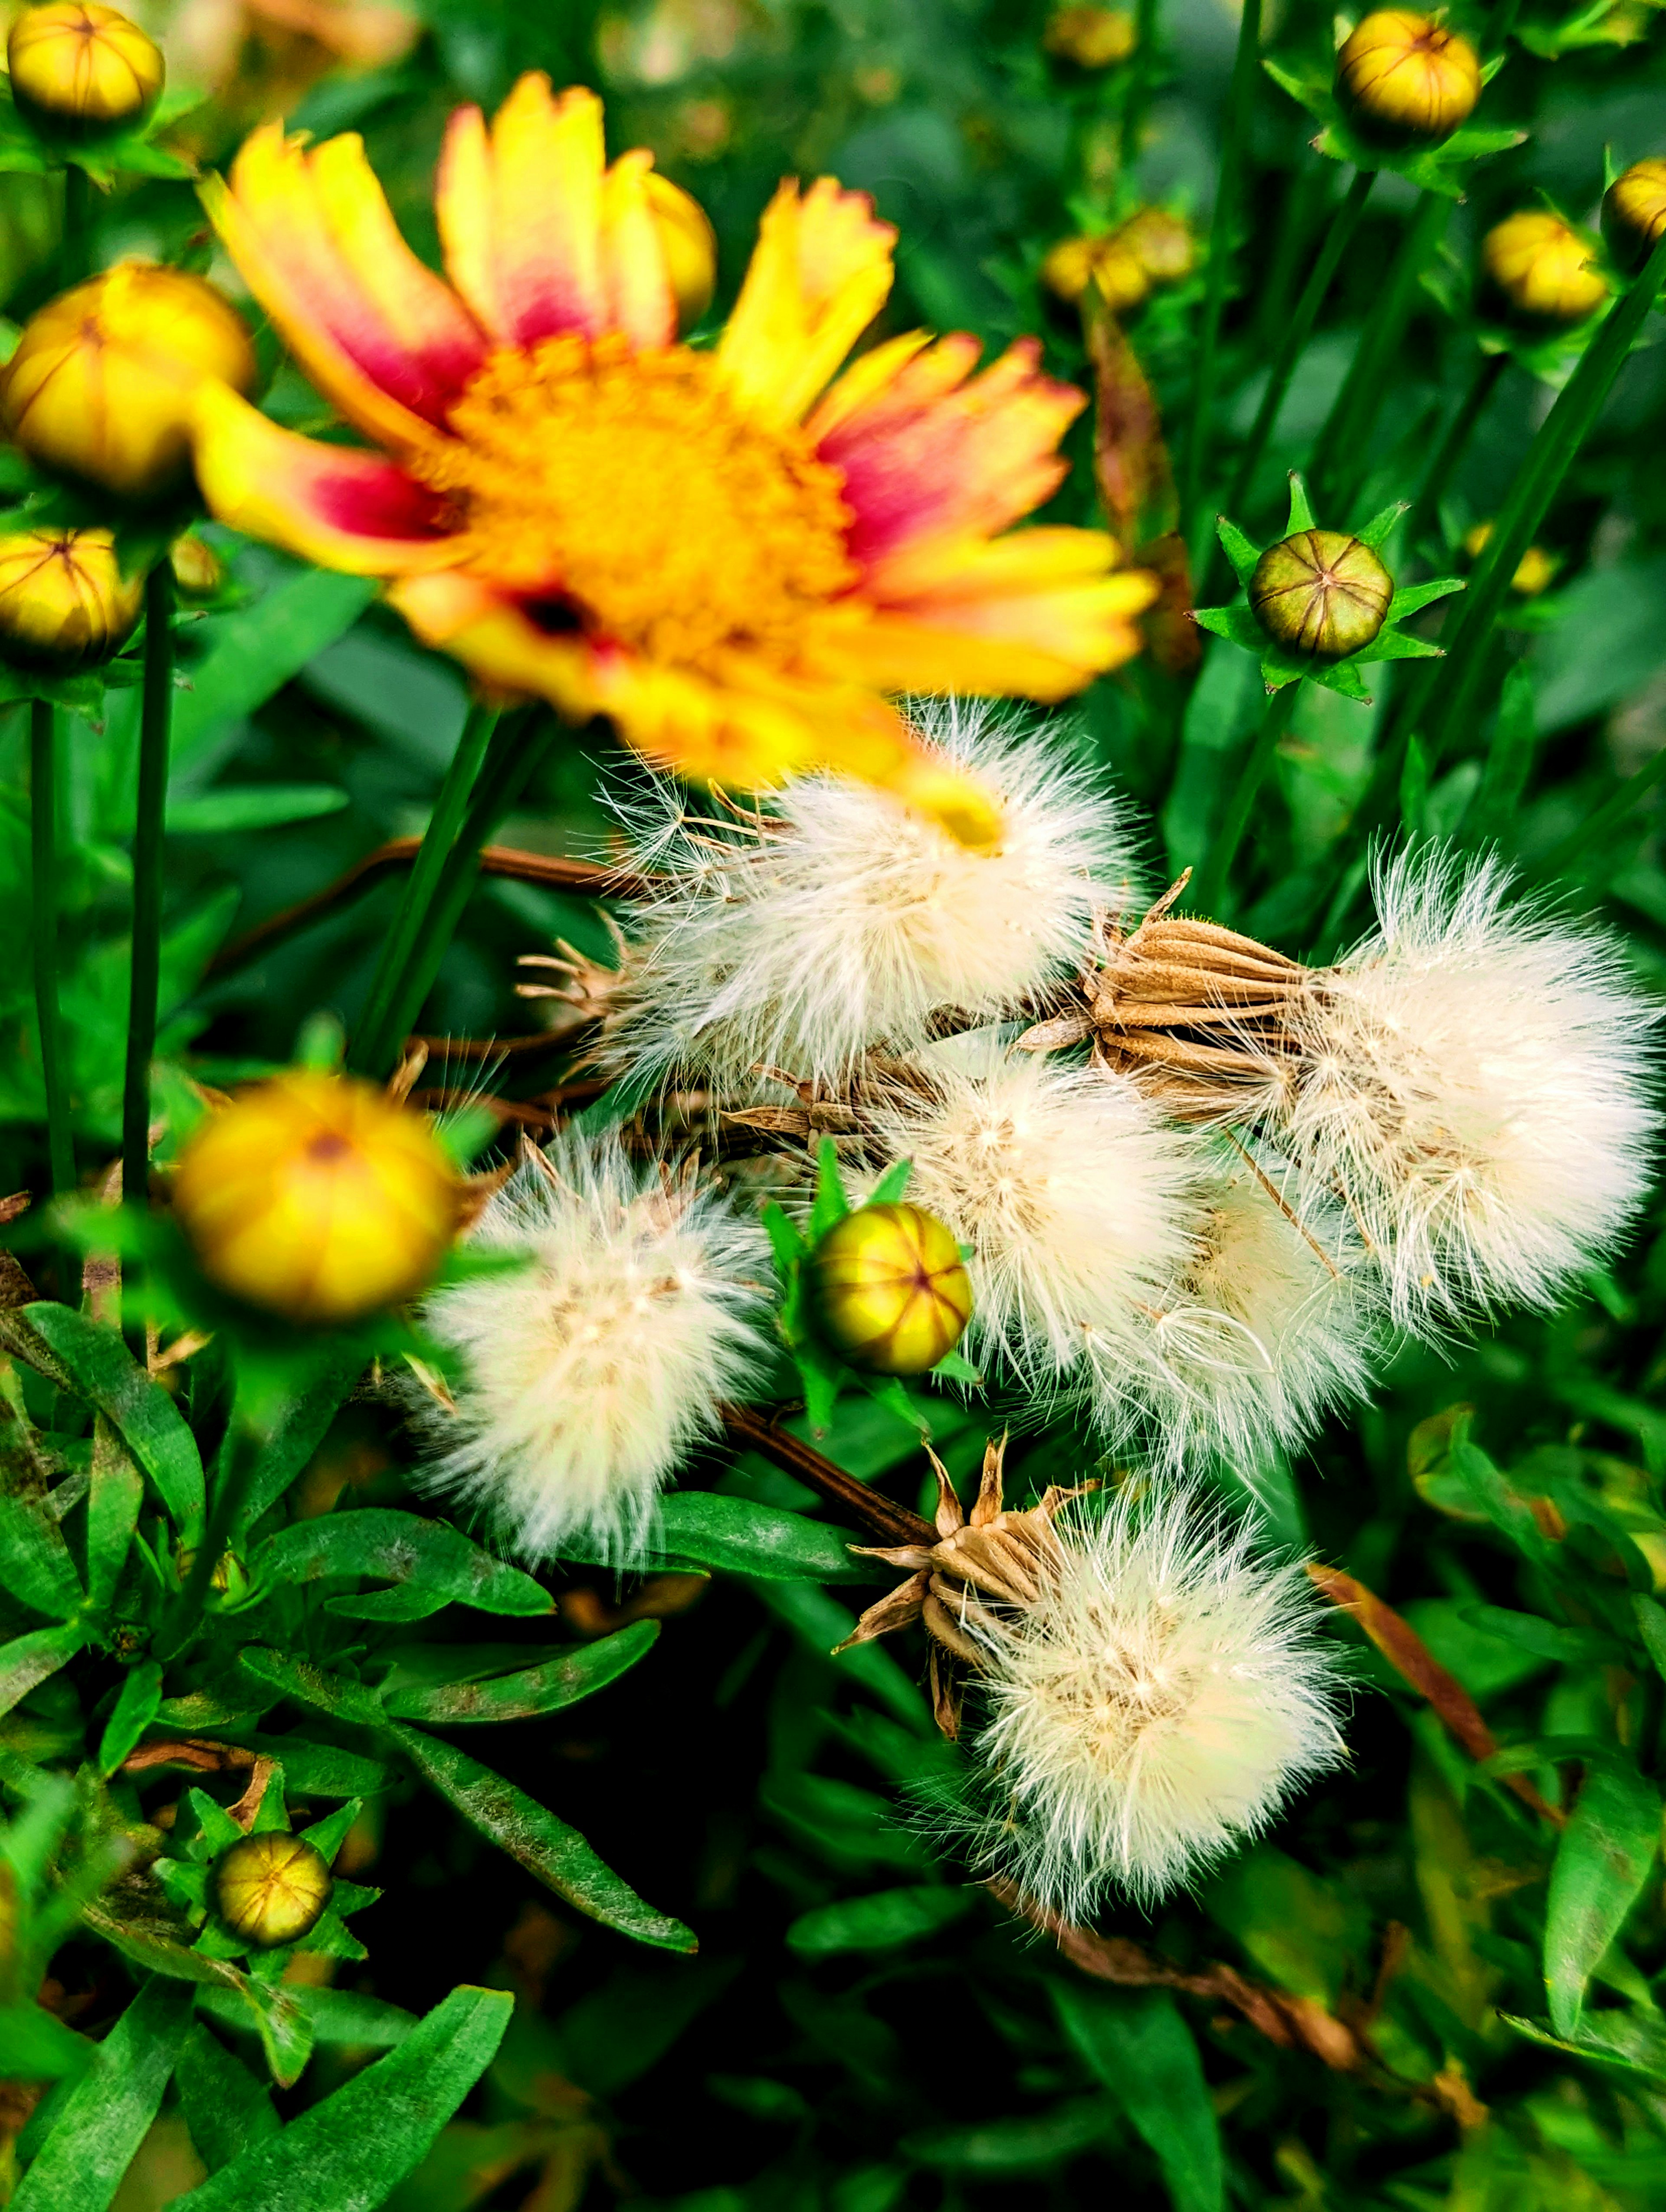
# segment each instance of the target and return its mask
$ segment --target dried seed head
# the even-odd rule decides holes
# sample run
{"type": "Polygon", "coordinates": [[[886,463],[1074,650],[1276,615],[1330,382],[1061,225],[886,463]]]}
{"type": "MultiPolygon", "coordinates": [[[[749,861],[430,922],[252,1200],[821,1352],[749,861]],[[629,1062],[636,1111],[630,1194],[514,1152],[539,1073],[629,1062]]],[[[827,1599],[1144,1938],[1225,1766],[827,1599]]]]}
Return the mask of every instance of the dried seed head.
{"type": "Polygon", "coordinates": [[[1608,297],[1608,286],[1596,265],[1593,246],[1560,217],[1546,210],[1528,210],[1506,219],[1487,232],[1482,246],[1483,289],[1496,310],[1530,330],[1550,331],[1572,328],[1590,318],[1608,297]]]}
{"type": "Polygon", "coordinates": [[[1387,147],[1435,146],[1450,137],[1469,117],[1482,88],[1479,58],[1468,41],[1429,16],[1406,10],[1384,9],[1365,15],[1339,52],[1335,76],[1336,95],[1361,135],[1387,147]]]}
{"type": "Polygon", "coordinates": [[[1617,262],[1627,270],[1640,267],[1666,231],[1666,160],[1656,157],[1640,161],[1626,170],[1608,189],[1602,201],[1602,224],[1604,235],[1617,262]]]}
{"type": "Polygon", "coordinates": [[[215,1897],[219,1913],[237,1936],[255,1948],[274,1948],[298,1942],[313,1929],[329,1905],[334,1886],[330,1869],[319,1850],[304,1838],[274,1829],[249,1835],[228,1848],[215,1871],[215,1897]]]}
{"type": "Polygon", "coordinates": [[[1360,650],[1377,636],[1393,595],[1393,581],[1376,554],[1355,538],[1336,532],[1307,528],[1270,547],[1258,561],[1248,590],[1250,606],[1268,635],[1288,650],[1333,660],[1360,650]]]}
{"type": "Polygon", "coordinates": [[[914,1206],[882,1204],[863,1206],[849,1213],[819,1239],[808,1263],[808,1278],[817,1323],[826,1338],[852,1365],[877,1373],[914,1376],[929,1371],[958,1343],[971,1316],[970,1285],[955,1239],[941,1222],[914,1206]]]}

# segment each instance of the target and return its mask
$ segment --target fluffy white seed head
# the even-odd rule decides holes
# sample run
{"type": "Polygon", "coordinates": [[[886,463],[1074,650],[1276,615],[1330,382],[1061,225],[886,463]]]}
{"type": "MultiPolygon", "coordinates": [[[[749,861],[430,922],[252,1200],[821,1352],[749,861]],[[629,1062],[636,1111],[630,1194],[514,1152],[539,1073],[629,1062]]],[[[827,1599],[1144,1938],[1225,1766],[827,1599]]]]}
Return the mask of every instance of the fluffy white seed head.
{"type": "Polygon", "coordinates": [[[1612,941],[1528,901],[1508,903],[1509,875],[1494,862],[1463,866],[1438,855],[1402,856],[1376,875],[1378,931],[1304,999],[1296,1018],[1304,1071],[1285,1105],[1283,1136],[1314,1181],[1344,1194],[1383,1273],[1395,1322],[1431,1329],[1503,1302],[1547,1307],[1572,1275],[1600,1257],[1645,1195],[1651,1170],[1656,1009],[1642,997],[1612,941]]]}
{"type": "Polygon", "coordinates": [[[1006,826],[997,852],[974,852],[874,787],[832,775],[792,781],[751,818],[690,823],[672,787],[661,787],[658,816],[629,822],[638,866],[666,880],[636,911],[627,980],[602,1047],[612,1067],[676,1073],[734,1094],[747,1091],[760,1064],[823,1085],[840,1083],[869,1048],[907,1053],[925,1042],[933,1012],[952,1006],[978,1020],[997,1017],[1082,958],[1094,907],[1125,905],[1135,872],[1124,811],[1079,759],[1068,736],[985,702],[948,702],[914,709],[921,732],[1000,793],[1006,826]]]}
{"type": "Polygon", "coordinates": [[[595,1146],[560,1139],[496,1196],[471,1234],[475,1245],[527,1255],[526,1269],[444,1288],[427,1303],[427,1328],[459,1361],[453,1411],[430,1401],[418,1416],[429,1455],[426,1483],[475,1507],[495,1534],[525,1557],[549,1556],[565,1540],[583,1537],[623,1561],[650,1534],[660,1487],[690,1445],[716,1427],[718,1406],[750,1381],[764,1353],[758,1327],[770,1267],[763,1234],[714,1194],[654,1164],[634,1166],[611,1136],[595,1146]]]}
{"type": "Polygon", "coordinates": [[[982,1870],[1005,1875],[1044,1906],[1080,1923],[1113,1891],[1149,1905],[1263,1830],[1294,1788],[1341,1759],[1338,1671],[1316,1633],[1319,1608],[1302,1566],[1259,1558],[1249,1536],[1187,1491],[1164,1486],[1141,1499],[1122,1492],[1098,1515],[1078,1506],[1061,1516],[1059,1567],[1036,1606],[970,1625],[987,1656],[978,1677],[988,1719],[973,1741],[980,1814],[970,1846],[982,1870]]]}
{"type": "MultiPolygon", "coordinates": [[[[1263,1462],[1272,1446],[1300,1444],[1329,1407],[1367,1395],[1379,1336],[1380,1295],[1343,1210],[1304,1185],[1296,1170],[1224,1144],[1212,1153],[1188,1256],[1151,1318],[1152,1357],[1131,1379],[1144,1419],[1144,1440],[1154,1462],[1174,1472],[1212,1455],[1244,1470],[1263,1462]]],[[[1105,1377],[1111,1425],[1121,1420],[1131,1378],[1112,1366],[1105,1377]]]]}
{"type": "Polygon", "coordinates": [[[1080,1375],[1091,1353],[1106,1377],[1102,1395],[1108,1407],[1135,1370],[1152,1358],[1150,1317],[1188,1257],[1196,1216],[1199,1140],[1164,1122],[1134,1083],[1111,1073],[1005,1050],[988,1031],[939,1047],[921,1062],[924,1090],[888,1089],[867,1115],[888,1158],[912,1162],[907,1198],[943,1220],[973,1254],[970,1264],[975,1304],[967,1350],[973,1359],[1002,1354],[1030,1387],[1044,1389],[1080,1375]]]}

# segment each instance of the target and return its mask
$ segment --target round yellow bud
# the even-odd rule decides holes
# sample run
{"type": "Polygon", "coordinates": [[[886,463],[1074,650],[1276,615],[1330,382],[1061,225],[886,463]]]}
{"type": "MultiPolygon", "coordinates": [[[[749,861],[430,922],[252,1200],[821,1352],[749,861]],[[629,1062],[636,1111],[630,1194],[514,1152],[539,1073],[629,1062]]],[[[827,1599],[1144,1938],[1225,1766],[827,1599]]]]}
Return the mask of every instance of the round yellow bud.
{"type": "MultiPolygon", "coordinates": [[[[1511,579],[1511,588],[1522,597],[1536,597],[1542,593],[1554,579],[1559,562],[1542,547],[1529,546],[1523,556],[1511,579]]],[[[1472,559],[1479,557],[1491,541],[1494,526],[1490,520],[1475,525],[1466,535],[1462,542],[1464,550],[1472,559]]]]}
{"type": "Polygon", "coordinates": [[[365,1082],[306,1070],[289,1072],[252,1088],[206,1118],[182,1150],[173,1188],[173,1210],[207,1277],[238,1298],[295,1322],[314,1325],[350,1321],[410,1298],[428,1285],[457,1227],[458,1180],[424,1120],[365,1082]]]}
{"type": "Polygon", "coordinates": [[[1195,262],[1195,244],[1189,227],[1182,217],[1159,207],[1143,208],[1122,225],[1115,234],[1115,242],[1125,252],[1132,256],[1154,285],[1177,283],[1191,272],[1195,262]]]}
{"type": "Polygon", "coordinates": [[[1123,246],[1119,233],[1063,240],[1043,259],[1041,278],[1060,298],[1075,303],[1091,284],[1113,313],[1126,313],[1140,304],[1151,289],[1151,278],[1135,254],[1123,246]]]}
{"type": "Polygon", "coordinates": [[[820,1238],[809,1261],[809,1282],[816,1317],[823,1334],[852,1366],[886,1375],[912,1375],[927,1372],[955,1346],[971,1316],[972,1299],[970,1280],[951,1231],[936,1218],[907,1204],[866,1206],[848,1214],[820,1238]]]}
{"type": "Polygon", "coordinates": [[[144,592],[143,575],[123,578],[112,534],[105,529],[40,530],[0,536],[0,657],[19,665],[69,672],[98,665],[118,652],[137,622],[144,592]]]}
{"type": "Polygon", "coordinates": [[[1092,280],[1095,253],[1103,242],[1083,235],[1061,241],[1049,250],[1041,264],[1041,279],[1058,297],[1071,303],[1079,299],[1092,280]]]}
{"type": "Polygon", "coordinates": [[[225,576],[224,565],[211,547],[192,532],[176,538],[170,549],[170,565],[177,588],[184,598],[203,599],[212,598],[219,590],[225,576]]]}
{"type": "Polygon", "coordinates": [[[130,500],[145,501],[170,494],[183,486],[190,474],[189,426],[193,397],[205,379],[219,379],[245,393],[253,386],[257,365],[247,328],[231,304],[204,278],[144,262],[126,262],[66,292],[41,308],[25,326],[0,388],[0,410],[15,441],[33,461],[130,500]]]}
{"type": "Polygon", "coordinates": [[[60,134],[88,136],[131,126],[150,112],[162,88],[166,67],[160,50],[138,26],[114,9],[88,0],[51,0],[51,4],[26,8],[13,22],[7,43],[7,58],[14,98],[20,109],[60,134]]]}
{"type": "Polygon", "coordinates": [[[1479,58],[1469,42],[1429,17],[1407,10],[1384,9],[1365,16],[1339,52],[1335,76],[1336,96],[1361,135],[1386,146],[1436,145],[1450,137],[1472,113],[1482,89],[1479,58]]]}
{"type": "Polygon", "coordinates": [[[1275,641],[1290,651],[1335,660],[1370,644],[1382,628],[1393,592],[1393,581],[1375,553],[1356,538],[1341,532],[1311,529],[1299,532],[1269,548],[1258,561],[1249,587],[1249,601],[1261,625],[1275,641]]]}
{"type": "Polygon", "coordinates": [[[1043,30],[1043,46],[1049,53],[1087,70],[1102,70],[1124,60],[1133,53],[1139,41],[1134,17],[1125,12],[1097,6],[1072,4],[1055,9],[1043,30]]]}
{"type": "Polygon", "coordinates": [[[1482,247],[1483,286],[1509,317],[1529,326],[1547,330],[1572,328],[1591,317],[1608,296],[1608,286],[1596,266],[1592,246],[1559,216],[1548,211],[1529,210],[1510,217],[1487,232],[1482,247]]]}
{"type": "Polygon", "coordinates": [[[313,1929],[329,1905],[334,1885],[327,1863],[317,1848],[302,1838],[277,1830],[252,1833],[229,1847],[220,1861],[213,1878],[216,1906],[222,1917],[239,1938],[254,1948],[274,1948],[297,1942],[313,1929]]]}
{"type": "Polygon", "coordinates": [[[668,274],[678,307],[679,329],[685,331],[698,323],[710,305],[715,286],[717,244],[714,231],[702,208],[687,191],[654,171],[648,171],[644,179],[648,203],[666,254],[668,274]]]}
{"type": "Polygon", "coordinates": [[[1630,270],[1640,265],[1666,232],[1666,160],[1651,158],[1637,162],[1625,171],[1608,190],[1602,204],[1602,227],[1611,251],[1620,265],[1630,270]]]}

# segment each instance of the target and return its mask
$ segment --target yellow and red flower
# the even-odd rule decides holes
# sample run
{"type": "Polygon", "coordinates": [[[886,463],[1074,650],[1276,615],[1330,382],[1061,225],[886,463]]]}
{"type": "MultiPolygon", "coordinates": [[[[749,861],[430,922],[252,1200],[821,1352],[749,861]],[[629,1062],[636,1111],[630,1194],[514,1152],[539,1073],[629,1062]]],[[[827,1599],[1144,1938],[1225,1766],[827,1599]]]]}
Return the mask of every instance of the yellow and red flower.
{"type": "Polygon", "coordinates": [[[382,578],[410,626],[502,693],[541,696],[575,720],[602,713],[643,753],[701,779],[753,788],[823,765],[891,787],[976,846],[999,838],[999,815],[982,789],[918,744],[886,694],[952,690],[1060,699],[1139,650],[1134,618],[1156,592],[1102,532],[1054,526],[1009,531],[1052,493],[1067,469],[1056,447],[1085,398],[1040,373],[1035,343],[1022,340],[979,374],[975,339],[914,333],[883,343],[838,373],[891,288],[894,232],[830,178],[775,193],[732,318],[712,349],[678,345],[677,302],[644,150],[605,163],[600,101],[527,75],[489,125],[476,107],[453,115],[441,160],[436,210],[448,283],[406,247],[356,135],[311,148],[271,125],[252,136],[208,202],[224,242],[298,362],[348,423],[383,450],[313,442],[281,429],[224,386],[206,392],[197,415],[196,460],[205,498],[222,520],[328,567],[382,578]]]}

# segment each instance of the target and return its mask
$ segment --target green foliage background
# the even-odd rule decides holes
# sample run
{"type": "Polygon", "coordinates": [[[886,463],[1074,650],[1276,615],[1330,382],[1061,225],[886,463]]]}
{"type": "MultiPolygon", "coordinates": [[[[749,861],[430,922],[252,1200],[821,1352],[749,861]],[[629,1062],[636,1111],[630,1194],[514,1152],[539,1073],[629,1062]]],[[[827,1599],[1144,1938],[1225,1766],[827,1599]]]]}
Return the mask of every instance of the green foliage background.
{"type": "MultiPolygon", "coordinates": [[[[483,1619],[479,1584],[420,1632],[443,1655],[386,1670],[395,1635],[341,1628],[313,1654],[371,1704],[309,1699],[275,1675],[277,1720],[218,1716],[225,1739],[281,1742],[297,1826],[362,1798],[358,1833],[382,1897],[337,1952],[331,1986],[302,1984],[312,2063],[275,2103],[252,2015],[160,1976],[125,2010],[146,1962],[51,1903],[96,1883],[96,1793],[40,1777],[98,1752],[124,1676],[110,1656],[46,1675],[0,1719],[0,1772],[15,1813],[7,1893],[22,1898],[0,2018],[0,2075],[63,2081],[18,2144],[20,2209],[387,2203],[398,2212],[552,2211],[621,2197],[684,2212],[893,2212],[1063,2202],[1529,2212],[1532,2207],[1646,2208],[1666,2193],[1666,2033],[1655,1978],[1666,1965],[1657,1851],[1666,1612],[1666,1237],[1652,1218],[1614,1273],[1542,1323],[1508,1322],[1446,1358],[1414,1352],[1378,1401],[1297,1464],[1247,1469],[1237,1486],[1276,1542],[1314,1547],[1402,1611],[1508,1747],[1503,1765],[1529,1774],[1554,1806],[1585,1776],[1569,1844],[1456,1746],[1424,1702],[1348,1627],[1359,1683],[1346,1772],[1308,1793],[1272,1836],[1150,1923],[1128,1911],[1103,1927],[1200,1974],[1216,1959],[1369,2039],[1371,2055],[1347,2069],[1279,2045],[1218,2001],[1110,1985],[1072,1968],[896,1816],[944,1758],[904,1644],[831,1662],[846,1595],[793,1573],[720,1572],[654,1638],[633,1626],[627,1672],[569,1711],[442,1732],[456,1709],[424,1704],[444,1653],[491,1641],[483,1680],[605,1647],[552,1641],[549,1617],[483,1619]],[[475,1752],[591,1844],[657,1912],[697,1934],[698,1957],[648,1949],[575,1913],[453,1808],[475,1752]],[[76,2026],[120,2016],[90,2071],[31,2008],[31,1977],[84,1999],[76,2026]],[[390,2197],[388,2162],[472,2097],[390,2197]],[[514,2018],[453,1984],[512,1990],[514,2018]]],[[[776,179],[830,170],[898,224],[900,280],[884,327],[971,328],[992,345],[1035,332],[1058,374],[1085,380],[1076,319],[1039,287],[1043,254],[1144,198],[1207,224],[1236,26],[1214,0],[1165,0],[1132,82],[1146,105],[1132,169],[1119,166],[1128,68],[1097,78],[1043,51],[1043,11],[1026,0],[662,0],[632,13],[575,1],[429,0],[419,41],[398,61],[326,70],[290,104],[306,127],[362,131],[419,249],[434,250],[429,185],[439,132],[459,98],[489,103],[543,67],[608,96],[611,143],[643,143],[708,205],[721,238],[720,311],[743,270],[755,221],[776,179]]],[[[467,702],[453,665],[420,652],[368,587],[210,532],[230,555],[224,600],[183,631],[177,700],[161,1052],[169,1066],[221,1084],[289,1059],[309,1017],[334,1010],[350,1025],[368,981],[394,888],[386,881],[276,949],[216,968],[228,943],[391,838],[420,832],[467,702]]],[[[1405,831],[1495,842],[1622,933],[1639,974],[1666,976],[1666,873],[1650,787],[1600,813],[1625,779],[1666,756],[1666,355],[1658,325],[1626,366],[1541,536],[1560,565],[1552,591],[1510,604],[1473,728],[1395,781],[1405,831]]],[[[1481,233],[1547,194],[1577,221],[1592,216],[1608,148],[1620,164],[1666,149],[1666,54],[1638,0],[1569,13],[1500,0],[1494,46],[1514,27],[1481,119],[1528,134],[1468,179],[1410,311],[1342,522],[1417,489],[1477,360],[1463,302],[1481,233]]],[[[1402,690],[1372,709],[1306,686],[1254,817],[1232,888],[1243,924],[1292,951],[1323,955],[1359,926],[1360,805],[1402,690]]],[[[137,692],[112,690],[102,724],[68,720],[64,1012],[83,1161],[112,1157],[118,1141],[137,692]]],[[[1195,862],[1261,710],[1250,656],[1214,642],[1190,695],[1137,663],[1092,688],[1079,708],[1094,745],[1150,809],[1154,874],[1195,862]]],[[[1235,296],[1228,303],[1208,513],[1341,182],[1308,116],[1269,80],[1256,102],[1235,296]]],[[[1391,175],[1377,185],[1237,520],[1264,543],[1281,520],[1286,470],[1306,463],[1405,233],[1413,187],[1391,175]]],[[[0,1189],[40,1188],[43,1116],[27,968],[28,799],[25,709],[0,709],[0,1189]]],[[[443,963],[425,1031],[472,1039],[526,1034],[514,957],[560,935],[604,957],[609,945],[594,908],[526,884],[486,881],[443,963]]],[[[1513,364],[1499,384],[1423,549],[1456,548],[1499,509],[1550,388],[1513,364]]],[[[605,739],[594,732],[558,745],[501,841],[549,853],[595,852],[605,739]]],[[[313,1498],[394,1510],[409,1503],[397,1420],[373,1401],[337,1417],[307,1476],[313,1498]]],[[[99,258],[201,252],[196,199],[186,184],[143,180],[100,204],[99,258]]],[[[0,176],[0,268],[19,320],[51,290],[52,183],[0,176]]],[[[1201,276],[1153,302],[1130,332],[1168,422],[1183,420],[1196,358],[1201,276]]],[[[924,1468],[911,1432],[863,1401],[842,1404],[827,1449],[846,1469],[911,1498],[924,1468]]],[[[241,76],[190,122],[205,161],[222,161],[294,46],[258,28],[241,76]]],[[[13,1636],[60,1636],[33,1534],[0,1532],[13,1636]]],[[[825,1519],[811,1493],[758,1459],[702,1463],[700,1487],[825,1519]]],[[[1292,0],[1263,47],[1297,76],[1326,70],[1329,11],[1292,0]]],[[[559,1062],[533,1050],[427,1079],[537,1101],[559,1062]]],[[[96,1462],[91,1417],[27,1376],[11,1402],[56,1431],[72,1468],[96,1462]]],[[[1014,1445],[1018,1491],[1089,1471],[1091,1453],[1066,1431],[1014,1445]]],[[[982,1424],[945,1401],[937,1437],[957,1478],[970,1474],[982,1424]]],[[[1072,434],[1076,467],[1055,507],[1063,520],[1095,513],[1085,420],[1072,434]]],[[[274,363],[273,414],[316,421],[319,404],[294,371],[274,363]]],[[[593,1626],[635,1588],[569,1571],[593,1626]]],[[[226,1778],[204,1784],[201,1828],[211,1834],[226,1778]]]]}

